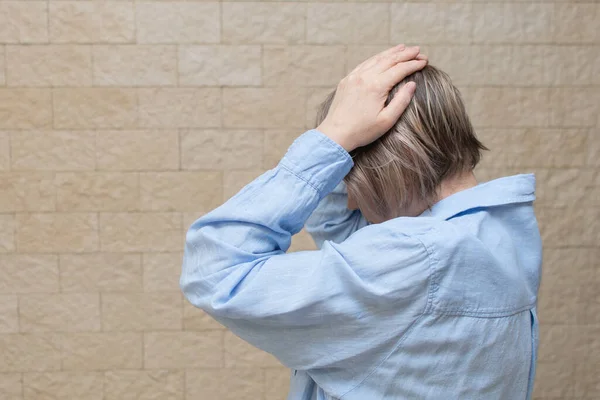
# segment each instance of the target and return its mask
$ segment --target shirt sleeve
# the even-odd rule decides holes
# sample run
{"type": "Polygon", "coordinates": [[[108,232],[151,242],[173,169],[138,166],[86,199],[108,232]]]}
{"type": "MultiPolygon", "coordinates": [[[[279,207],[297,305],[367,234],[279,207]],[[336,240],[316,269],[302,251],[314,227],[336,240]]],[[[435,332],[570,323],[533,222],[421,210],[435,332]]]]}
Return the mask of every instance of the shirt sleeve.
{"type": "Polygon", "coordinates": [[[312,237],[319,249],[325,241],[331,241],[337,243],[341,243],[356,231],[368,225],[367,221],[359,210],[351,210],[347,208],[348,196],[346,186],[343,180],[332,192],[322,199],[315,210],[308,219],[305,226],[306,230],[312,237]]]}
{"type": "Polygon", "coordinates": [[[186,297],[194,305],[204,310],[239,336],[253,345],[274,355],[287,367],[302,370],[343,367],[350,374],[356,365],[356,376],[367,372],[370,366],[355,364],[360,357],[368,357],[368,364],[377,364],[384,353],[373,355],[372,349],[383,348],[377,344],[392,344],[391,338],[415,320],[412,309],[422,311],[425,306],[429,269],[427,253],[421,242],[394,229],[373,225],[361,230],[342,243],[325,242],[321,250],[284,254],[290,245],[292,235],[299,231],[322,199],[337,186],[353,164],[346,151],[321,133],[313,130],[306,133],[295,141],[277,167],[260,176],[223,205],[194,222],[187,233],[180,285],[186,297]]]}

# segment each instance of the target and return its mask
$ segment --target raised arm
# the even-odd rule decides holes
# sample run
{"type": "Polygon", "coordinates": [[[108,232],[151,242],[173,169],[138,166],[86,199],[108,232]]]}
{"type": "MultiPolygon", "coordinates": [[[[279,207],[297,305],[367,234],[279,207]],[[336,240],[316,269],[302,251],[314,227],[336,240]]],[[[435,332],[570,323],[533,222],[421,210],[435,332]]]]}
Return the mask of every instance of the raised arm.
{"type": "MultiPolygon", "coordinates": [[[[309,131],[295,141],[277,167],[265,173],[244,188],[223,205],[194,222],[187,233],[180,285],[187,299],[194,305],[204,310],[245,340],[273,354],[290,368],[318,371],[331,378],[332,374],[347,373],[358,379],[370,369],[359,372],[347,367],[358,357],[366,357],[375,368],[385,351],[371,353],[366,350],[390,345],[402,327],[407,327],[424,308],[429,275],[428,253],[419,240],[380,225],[365,228],[340,244],[325,241],[321,250],[284,254],[290,245],[292,235],[300,231],[319,203],[337,187],[353,165],[348,151],[375,140],[389,129],[406,108],[414,92],[414,84],[406,84],[386,107],[385,102],[390,89],[406,76],[424,67],[426,62],[418,59],[419,48],[396,47],[366,61],[340,83],[329,114],[317,130],[309,131]]],[[[345,388],[328,388],[341,397],[345,388]]]]}
{"type": "MultiPolygon", "coordinates": [[[[187,234],[180,286],[188,301],[205,311],[246,341],[273,354],[289,368],[310,370],[340,365],[370,348],[388,344],[391,338],[414,320],[416,310],[423,311],[429,270],[427,251],[419,240],[380,225],[368,227],[340,244],[325,242],[321,250],[285,254],[290,244],[292,235],[300,230],[315,207],[341,180],[353,164],[347,152],[318,131],[309,131],[296,140],[278,166],[262,175],[220,207],[194,222],[187,234]],[[398,315],[398,309],[406,310],[405,314],[398,315]],[[379,234],[380,240],[371,240],[379,234]]],[[[365,355],[375,365],[379,355],[365,355]]]]}

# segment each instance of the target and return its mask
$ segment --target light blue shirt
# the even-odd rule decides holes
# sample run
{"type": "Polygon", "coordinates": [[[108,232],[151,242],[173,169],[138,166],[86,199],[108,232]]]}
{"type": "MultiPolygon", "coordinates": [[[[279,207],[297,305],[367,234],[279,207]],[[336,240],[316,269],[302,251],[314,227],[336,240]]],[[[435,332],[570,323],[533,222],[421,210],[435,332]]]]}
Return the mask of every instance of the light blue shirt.
{"type": "Polygon", "coordinates": [[[461,399],[510,400],[529,399],[532,391],[538,338],[535,309],[541,269],[541,241],[533,207],[535,184],[534,175],[518,175],[487,182],[445,198],[419,217],[403,217],[370,226],[358,211],[348,211],[342,180],[354,163],[346,151],[315,129],[299,136],[277,167],[263,174],[220,207],[194,222],[187,234],[181,284],[185,297],[251,344],[276,356],[283,364],[292,369],[289,400],[337,399],[352,400],[405,399],[461,399]],[[286,254],[293,236],[306,224],[321,250],[286,254]]]}

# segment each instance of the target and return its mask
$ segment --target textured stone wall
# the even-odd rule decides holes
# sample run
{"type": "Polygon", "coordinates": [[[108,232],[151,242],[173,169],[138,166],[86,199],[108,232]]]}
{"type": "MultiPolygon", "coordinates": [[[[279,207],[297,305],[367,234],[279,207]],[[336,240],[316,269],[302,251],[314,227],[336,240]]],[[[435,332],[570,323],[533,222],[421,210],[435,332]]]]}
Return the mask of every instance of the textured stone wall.
{"type": "MultiPolygon", "coordinates": [[[[321,2],[89,1],[0,1],[0,400],[76,399],[81,400],[284,399],[288,373],[271,357],[253,349],[182,300],[177,284],[185,229],[194,219],[218,205],[256,175],[275,164],[293,139],[311,125],[316,104],[360,60],[394,43],[421,44],[433,63],[446,70],[462,90],[479,135],[490,149],[477,173],[483,180],[510,173],[537,172],[539,192],[537,208],[545,246],[544,279],[540,297],[541,345],[536,393],[537,399],[592,400],[600,397],[600,2],[522,1],[321,2]]],[[[311,240],[302,234],[295,238],[294,249],[312,249],[311,240]]]]}

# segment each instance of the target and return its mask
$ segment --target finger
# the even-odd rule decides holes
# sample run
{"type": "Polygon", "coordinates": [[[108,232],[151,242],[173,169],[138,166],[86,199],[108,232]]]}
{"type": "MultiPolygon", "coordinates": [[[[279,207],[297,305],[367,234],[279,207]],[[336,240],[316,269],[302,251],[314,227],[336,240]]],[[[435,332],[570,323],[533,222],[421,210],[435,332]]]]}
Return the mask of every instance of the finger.
{"type": "Polygon", "coordinates": [[[389,88],[391,88],[401,81],[409,75],[424,68],[427,64],[427,60],[412,60],[408,61],[399,63],[382,74],[381,82],[389,88]]]}
{"type": "Polygon", "coordinates": [[[394,67],[398,64],[406,61],[413,60],[420,54],[420,50],[418,46],[409,47],[402,51],[388,55],[388,56],[379,58],[376,63],[372,65],[369,69],[370,72],[380,73],[388,70],[394,67]]]}
{"type": "Polygon", "coordinates": [[[378,62],[380,58],[385,57],[389,57],[397,53],[404,51],[406,47],[404,44],[400,44],[377,54],[367,59],[357,66],[354,70],[355,71],[363,70],[371,67],[378,62]]]}
{"type": "Polygon", "coordinates": [[[416,58],[418,60],[428,60],[428,56],[424,54],[420,53],[419,53],[416,58]]]}
{"type": "Polygon", "coordinates": [[[403,85],[396,93],[388,105],[380,112],[379,117],[383,129],[388,130],[394,125],[408,106],[414,95],[416,88],[416,82],[410,81],[403,85]]]}

